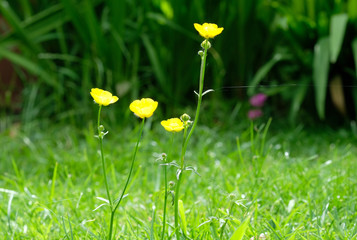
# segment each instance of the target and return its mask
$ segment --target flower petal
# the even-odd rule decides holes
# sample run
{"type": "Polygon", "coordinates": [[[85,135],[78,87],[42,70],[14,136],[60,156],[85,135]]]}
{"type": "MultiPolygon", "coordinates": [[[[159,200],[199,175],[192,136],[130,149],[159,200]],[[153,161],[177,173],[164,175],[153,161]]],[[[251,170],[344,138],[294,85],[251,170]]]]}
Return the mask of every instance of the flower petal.
{"type": "Polygon", "coordinates": [[[158,102],[155,101],[149,98],[143,98],[140,100],[136,100],[131,103],[129,107],[132,112],[136,115],[141,118],[148,118],[152,116],[158,105],[158,102]]]}
{"type": "Polygon", "coordinates": [[[110,104],[114,103],[120,99],[116,96],[113,96],[110,92],[97,88],[92,88],[90,93],[96,103],[100,105],[106,106],[110,104]]]}
{"type": "Polygon", "coordinates": [[[184,129],[183,122],[178,118],[172,118],[170,119],[161,121],[161,125],[165,128],[166,131],[173,132],[178,132],[184,129]]]}
{"type": "Polygon", "coordinates": [[[201,36],[207,39],[212,38],[220,34],[224,29],[223,27],[219,28],[218,27],[216,24],[210,23],[205,23],[201,25],[196,23],[194,23],[194,26],[197,31],[198,31],[201,36]]]}

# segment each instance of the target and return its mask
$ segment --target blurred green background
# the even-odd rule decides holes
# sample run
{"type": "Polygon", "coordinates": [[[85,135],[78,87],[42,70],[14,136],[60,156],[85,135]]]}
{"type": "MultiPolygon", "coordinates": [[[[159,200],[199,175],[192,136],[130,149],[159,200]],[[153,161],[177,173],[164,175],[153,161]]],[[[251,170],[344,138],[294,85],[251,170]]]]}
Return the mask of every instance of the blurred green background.
{"type": "Polygon", "coordinates": [[[249,97],[261,91],[269,96],[264,115],[283,119],[293,124],[299,122],[312,123],[323,121],[338,126],[356,118],[357,96],[356,72],[357,66],[357,0],[232,0],[228,1],[198,0],[52,0],[0,0],[0,63],[1,129],[14,122],[25,124],[41,119],[50,119],[54,121],[69,121],[75,124],[81,124],[89,118],[93,118],[94,105],[89,94],[91,87],[97,87],[111,91],[120,97],[120,104],[108,111],[109,118],[118,121],[127,121],[129,103],[136,98],[151,97],[160,102],[160,112],[168,117],[180,114],[188,108],[195,107],[195,95],[193,91],[198,85],[200,59],[197,54],[202,40],[193,27],[193,23],[213,22],[224,28],[224,32],[213,40],[208,59],[205,88],[216,90],[206,96],[204,110],[208,119],[224,122],[228,120],[232,122],[244,118],[249,107],[249,97]]]}

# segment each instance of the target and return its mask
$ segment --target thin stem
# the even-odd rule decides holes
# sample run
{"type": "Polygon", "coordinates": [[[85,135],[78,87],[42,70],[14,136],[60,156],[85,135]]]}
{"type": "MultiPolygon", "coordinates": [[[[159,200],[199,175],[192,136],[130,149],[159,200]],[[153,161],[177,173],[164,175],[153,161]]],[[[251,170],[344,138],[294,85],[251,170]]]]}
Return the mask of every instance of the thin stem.
{"type": "MultiPolygon", "coordinates": [[[[164,177],[165,191],[164,202],[163,219],[163,224],[162,235],[161,239],[163,240],[165,235],[166,217],[166,213],[167,199],[168,195],[167,184],[167,164],[166,166],[167,161],[167,157],[171,155],[171,151],[172,147],[171,147],[169,153],[165,159],[164,157],[164,177]]],[[[173,146],[174,132],[171,137],[170,146],[173,146]]]]}
{"type": "MultiPolygon", "coordinates": [[[[112,211],[112,206],[113,207],[110,195],[108,183],[107,178],[106,168],[104,155],[103,144],[103,139],[105,134],[103,133],[104,129],[101,129],[100,119],[101,113],[102,105],[99,105],[98,116],[97,126],[98,132],[98,136],[100,144],[101,157],[102,163],[103,172],[107,196],[111,210],[112,211]]],[[[110,230],[109,234],[108,239],[111,240],[112,224],[110,226],[110,230]]],[[[112,212],[111,217],[111,221],[112,223],[113,216],[113,212],[112,212]]]]}
{"type": "Polygon", "coordinates": [[[132,160],[128,177],[125,184],[124,188],[118,202],[112,210],[110,225],[109,240],[111,239],[112,232],[114,219],[114,215],[121,202],[123,198],[128,185],[130,181],[130,178],[132,174],[134,164],[136,157],[137,152],[141,138],[144,126],[145,120],[145,118],[142,119],[142,124],[141,124],[139,136],[136,144],[134,152],[132,158],[132,160]]]}
{"type": "Polygon", "coordinates": [[[163,218],[163,224],[162,235],[161,239],[163,240],[165,235],[165,231],[166,217],[166,212],[167,198],[168,194],[167,193],[167,167],[168,166],[164,165],[164,173],[165,189],[164,203],[163,218]]]}
{"type": "Polygon", "coordinates": [[[253,154],[257,154],[255,153],[254,138],[254,124],[252,120],[250,122],[250,136],[251,150],[253,154]]]}
{"type": "Polygon", "coordinates": [[[100,124],[100,120],[102,105],[99,105],[98,115],[97,120],[97,126],[98,134],[100,134],[100,129],[99,131],[100,124]]]}
{"type": "Polygon", "coordinates": [[[184,167],[184,159],[186,150],[185,145],[187,138],[187,128],[185,128],[184,131],[182,146],[180,159],[181,159],[180,165],[181,171],[184,167]]]}
{"type": "Polygon", "coordinates": [[[176,240],[179,240],[180,238],[180,232],[178,224],[178,199],[181,181],[182,181],[182,176],[183,172],[181,169],[179,176],[178,175],[178,180],[176,185],[174,201],[175,220],[175,226],[176,236],[176,240]]]}
{"type": "Polygon", "coordinates": [[[206,43],[206,47],[204,50],[203,57],[202,55],[201,61],[200,78],[199,85],[199,89],[198,100],[195,118],[191,129],[184,143],[184,152],[186,152],[186,149],[189,141],[198,122],[202,100],[202,95],[204,83],[205,70],[206,64],[206,60],[208,48],[206,43]]]}
{"type": "Polygon", "coordinates": [[[107,198],[108,198],[110,204],[110,208],[112,208],[112,203],[110,195],[108,183],[107,178],[105,162],[104,156],[103,143],[103,137],[104,137],[102,132],[100,128],[100,117],[101,113],[102,105],[99,106],[98,117],[98,136],[100,144],[101,157],[102,163],[103,172],[105,184],[107,194],[107,198]]]}
{"type": "Polygon", "coordinates": [[[175,220],[175,224],[176,238],[179,239],[180,239],[180,232],[178,226],[179,217],[178,216],[178,202],[179,198],[178,198],[182,179],[182,175],[184,170],[184,158],[186,149],[185,146],[184,148],[187,137],[187,126],[184,130],[184,132],[182,146],[180,159],[181,159],[180,165],[180,169],[177,170],[181,172],[179,172],[178,179],[175,191],[174,204],[175,220]]]}
{"type": "Polygon", "coordinates": [[[107,197],[109,201],[110,206],[112,209],[112,203],[110,195],[108,183],[107,179],[106,168],[104,156],[102,138],[100,138],[100,146],[101,154],[102,164],[104,179],[106,188],[107,196],[107,197]]]}
{"type": "MultiPolygon", "coordinates": [[[[199,117],[200,110],[202,101],[202,96],[204,81],[205,72],[206,60],[208,48],[208,44],[204,44],[204,52],[201,58],[201,65],[200,72],[199,87],[198,100],[195,118],[192,126],[187,136],[187,129],[185,129],[185,130],[182,149],[181,154],[181,166],[179,170],[180,172],[178,175],[178,181],[176,186],[174,204],[175,218],[175,222],[176,240],[180,240],[180,230],[178,226],[178,206],[179,192],[182,179],[182,177],[184,169],[184,160],[186,151],[188,144],[189,141],[197,124],[199,117]]],[[[207,41],[209,40],[204,40],[207,41]]]]}
{"type": "Polygon", "coordinates": [[[233,201],[229,210],[229,212],[228,216],[227,216],[225,221],[221,228],[220,237],[220,239],[223,239],[224,233],[224,229],[227,223],[229,218],[233,213],[233,207],[235,206],[235,202],[233,201]]]}
{"type": "Polygon", "coordinates": [[[111,240],[113,228],[114,219],[115,211],[112,210],[111,213],[110,223],[110,227],[108,239],[111,240]]]}

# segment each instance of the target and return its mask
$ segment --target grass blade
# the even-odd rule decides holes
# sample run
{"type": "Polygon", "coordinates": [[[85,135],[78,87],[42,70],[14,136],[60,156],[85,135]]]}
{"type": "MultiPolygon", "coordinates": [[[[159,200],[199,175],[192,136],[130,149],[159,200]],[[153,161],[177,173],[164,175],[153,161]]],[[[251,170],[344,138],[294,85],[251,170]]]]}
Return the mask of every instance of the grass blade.
{"type": "Polygon", "coordinates": [[[355,20],[357,19],[357,0],[349,0],[347,4],[348,4],[347,11],[348,11],[348,15],[350,19],[355,20]]]}
{"type": "Polygon", "coordinates": [[[270,117],[266,125],[265,125],[262,137],[261,144],[260,155],[263,156],[264,152],[266,139],[267,133],[271,124],[272,120],[272,118],[270,117]]]}
{"type": "Polygon", "coordinates": [[[34,50],[35,52],[39,50],[38,46],[34,44],[31,40],[29,40],[27,32],[24,29],[21,23],[21,21],[12,9],[7,1],[0,1],[0,11],[3,16],[8,22],[12,27],[14,32],[28,45],[30,49],[34,50]]]}
{"type": "Polygon", "coordinates": [[[35,75],[38,75],[43,81],[61,91],[63,87],[56,82],[54,78],[37,64],[35,63],[31,60],[21,55],[15,53],[7,49],[6,49],[0,45],[0,57],[3,57],[8,59],[12,62],[26,69],[30,72],[35,75]]]}
{"type": "Polygon", "coordinates": [[[86,40],[91,44],[89,45],[93,46],[98,53],[97,54],[103,57],[107,56],[106,55],[105,53],[106,41],[104,40],[103,33],[98,22],[96,15],[94,11],[94,6],[91,2],[90,0],[86,0],[88,1],[84,1],[84,3],[82,7],[83,11],[83,14],[84,18],[81,26],[86,25],[88,31],[90,36],[90,38],[86,40]]]}
{"type": "Polygon", "coordinates": [[[286,56],[284,56],[280,54],[275,54],[273,58],[262,66],[263,67],[260,67],[256,74],[254,76],[250,84],[248,85],[252,86],[248,89],[248,95],[253,95],[254,92],[256,88],[262,80],[266,77],[269,72],[275,65],[277,63],[282,60],[286,59],[286,56]]]}
{"type": "Polygon", "coordinates": [[[68,15],[72,21],[72,22],[81,38],[82,38],[83,43],[88,44],[88,41],[90,41],[90,35],[87,28],[85,23],[83,19],[81,18],[82,14],[81,15],[77,8],[77,6],[73,4],[71,0],[62,0],[62,3],[66,12],[66,15],[68,15]]]}
{"type": "Polygon", "coordinates": [[[187,222],[185,216],[185,211],[184,207],[183,202],[182,200],[178,200],[178,205],[180,217],[181,217],[182,229],[184,235],[187,236],[187,222]]]}
{"type": "Polygon", "coordinates": [[[52,183],[51,187],[50,200],[51,202],[53,199],[53,197],[55,193],[55,184],[57,176],[58,162],[56,162],[55,167],[53,172],[52,183]]]}
{"type": "Polygon", "coordinates": [[[168,93],[170,91],[166,91],[169,89],[166,89],[166,80],[163,68],[160,62],[160,59],[157,52],[151,42],[148,36],[147,35],[143,35],[142,38],[143,43],[145,47],[152,66],[157,79],[161,87],[164,91],[168,93]]]}
{"type": "Polygon", "coordinates": [[[302,84],[299,86],[297,88],[293,97],[290,111],[289,118],[289,119],[291,123],[295,123],[296,117],[304,100],[309,88],[309,85],[311,80],[310,78],[306,78],[302,80],[302,84]]]}
{"type": "Polygon", "coordinates": [[[355,38],[352,43],[352,49],[355,65],[355,72],[357,78],[357,38],[355,38]]]}
{"type": "Polygon", "coordinates": [[[61,217],[62,221],[62,225],[65,235],[67,239],[70,239],[67,232],[64,220],[64,217],[63,216],[61,217]]]}
{"type": "Polygon", "coordinates": [[[329,70],[329,39],[330,38],[326,37],[319,40],[315,46],[314,50],[313,71],[313,76],[315,92],[315,101],[318,114],[320,119],[324,119],[325,115],[325,103],[327,87],[328,78],[329,70]]]}
{"type": "Polygon", "coordinates": [[[156,208],[157,207],[153,206],[152,220],[150,230],[150,240],[155,240],[154,233],[154,228],[155,218],[156,212],[156,208]]]}
{"type": "Polygon", "coordinates": [[[20,0],[21,2],[21,7],[23,11],[25,19],[26,18],[27,18],[31,17],[32,13],[30,5],[31,3],[27,0],[20,0]]]}
{"type": "MultiPolygon", "coordinates": [[[[356,79],[357,77],[357,38],[355,38],[352,43],[352,49],[355,65],[355,69],[356,79]]],[[[356,110],[356,116],[357,114],[357,88],[353,88],[353,92],[354,106],[356,110]]]]}
{"type": "Polygon", "coordinates": [[[330,59],[331,63],[335,63],[341,50],[342,45],[345,33],[348,20],[348,15],[346,14],[337,14],[339,15],[334,15],[331,17],[330,34],[330,59]]]}
{"type": "Polygon", "coordinates": [[[230,240],[242,240],[248,227],[250,219],[250,214],[244,221],[235,231],[231,237],[230,240]]]}

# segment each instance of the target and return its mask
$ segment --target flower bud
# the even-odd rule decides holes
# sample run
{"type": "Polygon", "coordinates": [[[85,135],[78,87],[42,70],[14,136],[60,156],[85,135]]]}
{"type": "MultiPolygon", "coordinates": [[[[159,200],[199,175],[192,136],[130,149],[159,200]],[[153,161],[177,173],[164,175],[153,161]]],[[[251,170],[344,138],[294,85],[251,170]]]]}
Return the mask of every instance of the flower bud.
{"type": "Polygon", "coordinates": [[[193,122],[189,120],[191,119],[189,115],[185,113],[186,114],[183,114],[180,118],[183,123],[183,126],[186,130],[192,123],[193,122]]]}
{"type": "Polygon", "coordinates": [[[189,115],[185,113],[180,117],[180,118],[183,123],[184,121],[184,123],[190,120],[191,119],[189,115]]]}
{"type": "Polygon", "coordinates": [[[201,49],[199,52],[198,50],[198,56],[199,54],[202,58],[204,53],[201,49]]]}
{"type": "Polygon", "coordinates": [[[205,49],[207,49],[211,48],[211,43],[206,39],[201,43],[201,47],[205,49]]]}
{"type": "Polygon", "coordinates": [[[99,133],[100,132],[103,132],[105,129],[103,125],[100,125],[98,128],[99,133]]]}
{"type": "Polygon", "coordinates": [[[169,188],[172,189],[175,187],[175,182],[174,181],[170,181],[169,184],[169,188]]]}

